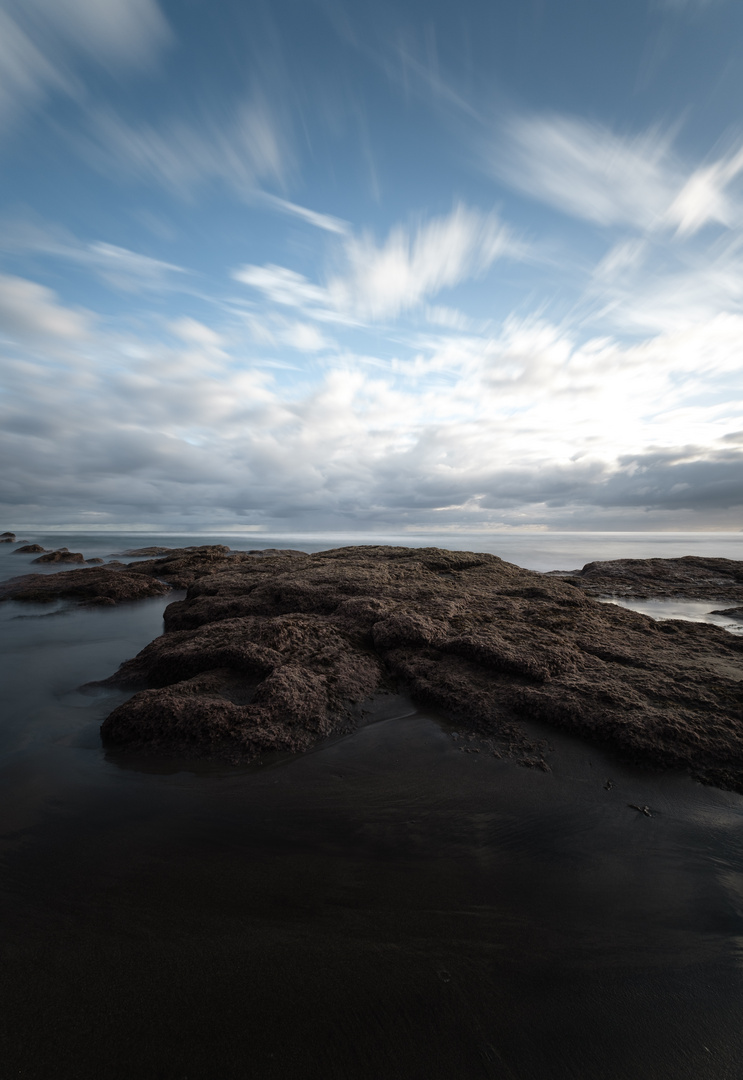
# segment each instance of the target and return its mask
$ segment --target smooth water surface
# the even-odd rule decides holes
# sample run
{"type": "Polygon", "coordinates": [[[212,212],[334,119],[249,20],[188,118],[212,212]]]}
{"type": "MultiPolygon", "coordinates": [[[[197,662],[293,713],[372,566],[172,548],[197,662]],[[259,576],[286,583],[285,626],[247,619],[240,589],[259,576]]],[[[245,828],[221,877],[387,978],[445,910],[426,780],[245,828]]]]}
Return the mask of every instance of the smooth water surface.
{"type": "MultiPolygon", "coordinates": [[[[437,546],[445,549],[488,552],[525,568],[541,571],[578,569],[590,561],[624,558],[678,557],[692,554],[743,560],[743,531],[732,533],[572,532],[568,533],[496,531],[380,534],[292,534],[232,533],[169,534],[60,532],[24,533],[23,538],[50,548],[65,546],[72,551],[81,551],[88,557],[107,557],[126,549],[154,545],[175,547],[207,543],[223,543],[237,550],[289,547],[311,552],[358,544],[386,544],[416,547],[437,546]]],[[[14,561],[30,560],[34,557],[17,555],[14,561]]]]}
{"type": "Polygon", "coordinates": [[[514,1078],[518,1080],[738,1080],[743,1049],[743,798],[699,785],[682,776],[633,771],[591,745],[534,727],[553,747],[548,775],[474,752],[442,719],[393,699],[386,718],[301,757],[241,768],[106,753],[97,726],[122,696],[79,688],[108,674],[160,632],[164,599],[113,608],[69,611],[59,606],[0,605],[0,655],[4,705],[0,725],[0,875],[2,1076],[29,1078],[128,1078],[299,1080],[514,1078]],[[628,805],[649,806],[648,818],[628,805]]]}
{"type": "Polygon", "coordinates": [[[602,598],[600,602],[611,603],[645,614],[656,620],[678,619],[688,621],[712,623],[734,634],[743,634],[743,618],[734,618],[716,613],[720,609],[735,607],[735,604],[722,604],[718,601],[705,600],[699,601],[672,599],[630,599],[613,597],[611,598],[602,598]]]}

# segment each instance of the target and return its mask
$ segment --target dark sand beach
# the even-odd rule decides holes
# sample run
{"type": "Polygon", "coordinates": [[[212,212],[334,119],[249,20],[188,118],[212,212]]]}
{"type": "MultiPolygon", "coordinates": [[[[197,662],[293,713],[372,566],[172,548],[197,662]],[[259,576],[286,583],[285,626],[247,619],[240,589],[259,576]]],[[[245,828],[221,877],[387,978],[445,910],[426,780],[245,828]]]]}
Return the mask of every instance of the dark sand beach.
{"type": "Polygon", "coordinates": [[[550,771],[519,765],[520,753],[495,757],[482,735],[449,714],[391,692],[347,733],[335,728],[298,755],[277,749],[245,762],[100,744],[100,723],[132,693],[117,686],[80,687],[105,680],[160,633],[165,605],[187,596],[176,589],[165,596],[108,606],[8,601],[0,606],[7,709],[2,730],[2,1038],[6,1075],[22,1077],[361,1077],[515,1077],[521,1080],[738,1078],[740,1055],[742,900],[741,795],[693,780],[682,768],[659,771],[634,765],[605,746],[522,716],[523,738],[542,751],[550,771]]]}

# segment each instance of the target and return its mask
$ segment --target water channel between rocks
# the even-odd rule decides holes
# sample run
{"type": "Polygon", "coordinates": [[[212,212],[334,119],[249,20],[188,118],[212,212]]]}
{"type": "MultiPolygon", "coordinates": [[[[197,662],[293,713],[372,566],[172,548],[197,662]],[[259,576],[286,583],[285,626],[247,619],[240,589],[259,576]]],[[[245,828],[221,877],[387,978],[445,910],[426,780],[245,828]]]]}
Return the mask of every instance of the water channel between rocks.
{"type": "Polygon", "coordinates": [[[552,745],[549,774],[478,753],[443,719],[395,699],[382,718],[307,755],[241,768],[106,754],[97,727],[123,695],[81,693],[80,684],[105,676],[160,632],[164,599],[114,609],[73,611],[7,603],[0,610],[4,713],[0,729],[2,1020],[6,1075],[14,1077],[331,1078],[468,1078],[667,1080],[738,1078],[743,1050],[743,817],[741,796],[693,783],[684,776],[632,770],[593,745],[533,725],[552,745]]]}

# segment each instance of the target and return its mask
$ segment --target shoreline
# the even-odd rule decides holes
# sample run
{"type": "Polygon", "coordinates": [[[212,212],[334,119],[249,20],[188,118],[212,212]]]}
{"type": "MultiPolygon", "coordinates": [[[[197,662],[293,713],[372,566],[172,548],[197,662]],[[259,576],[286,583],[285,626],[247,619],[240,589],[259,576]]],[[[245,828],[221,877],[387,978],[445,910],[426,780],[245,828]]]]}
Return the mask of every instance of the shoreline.
{"type": "Polygon", "coordinates": [[[696,594],[734,608],[743,601],[743,563],[697,556],[665,560],[619,560],[587,564],[581,571],[548,574],[525,570],[491,555],[438,549],[361,546],[314,553],[280,550],[231,551],[223,544],[167,551],[155,547],[123,553],[140,561],[20,577],[0,585],[0,597],[29,601],[67,597],[87,605],[112,604],[185,587],[187,595],[164,610],[165,632],[101,684],[135,692],[105,720],[100,731],[106,748],[165,755],[186,753],[238,762],[277,752],[303,752],[335,733],[353,730],[375,696],[401,693],[440,711],[467,734],[486,743],[490,753],[548,771],[546,752],[527,735],[522,722],[533,719],[615,748],[628,761],[684,770],[703,782],[743,792],[742,641],[710,624],[654,620],[622,607],[596,602],[608,585],[632,598],[696,594]]]}

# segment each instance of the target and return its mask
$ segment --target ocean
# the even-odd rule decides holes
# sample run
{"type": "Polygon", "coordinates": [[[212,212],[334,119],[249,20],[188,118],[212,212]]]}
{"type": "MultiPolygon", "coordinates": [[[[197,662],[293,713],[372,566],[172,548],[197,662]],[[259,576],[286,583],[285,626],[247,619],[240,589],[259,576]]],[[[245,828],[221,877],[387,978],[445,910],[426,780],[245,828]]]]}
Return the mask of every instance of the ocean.
{"type": "MultiPolygon", "coordinates": [[[[80,689],[110,673],[162,631],[162,609],[174,596],[111,609],[69,610],[60,605],[0,604],[3,710],[0,725],[0,924],[3,928],[0,975],[3,1076],[31,1078],[203,1078],[413,1080],[576,1080],[738,1080],[743,1051],[743,798],[697,784],[685,776],[627,768],[599,747],[532,724],[552,745],[550,774],[462,751],[446,718],[399,698],[377,721],[302,756],[242,767],[113,753],[102,748],[97,728],[124,694],[80,689]],[[650,819],[630,808],[649,805],[650,819]]],[[[445,536],[365,540],[488,551],[533,570],[574,569],[593,559],[693,554],[743,558],[743,534],[530,534],[445,536]]],[[[289,547],[317,551],[364,538],[30,533],[18,538],[105,558],[131,547],[224,542],[235,548],[289,547]]],[[[3,544],[2,577],[38,569],[3,544]]]]}
{"type": "Polygon", "coordinates": [[[125,532],[89,532],[58,529],[37,532],[26,528],[22,535],[20,526],[15,529],[19,537],[49,548],[62,546],[83,551],[87,557],[103,557],[126,549],[154,545],[175,547],[206,543],[225,544],[239,550],[288,547],[311,552],[355,544],[384,544],[414,547],[435,546],[449,549],[488,552],[526,568],[540,571],[576,569],[591,561],[624,558],[676,557],[693,554],[743,560],[743,529],[737,532],[690,532],[684,533],[622,532],[528,532],[504,531],[479,532],[397,533],[269,534],[233,531],[227,533],[125,532]]]}

